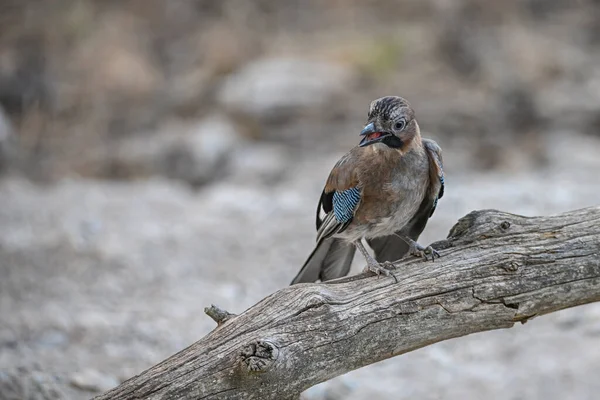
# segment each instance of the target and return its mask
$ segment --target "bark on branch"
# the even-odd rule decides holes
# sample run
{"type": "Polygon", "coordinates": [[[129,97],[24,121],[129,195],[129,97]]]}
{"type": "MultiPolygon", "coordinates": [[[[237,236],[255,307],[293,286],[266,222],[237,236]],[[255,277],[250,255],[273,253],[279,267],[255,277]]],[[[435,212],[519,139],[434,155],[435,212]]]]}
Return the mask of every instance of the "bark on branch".
{"type": "Polygon", "coordinates": [[[355,369],[438,342],[476,332],[509,327],[537,316],[562,309],[600,300],[600,206],[566,213],[558,216],[529,218],[492,210],[472,212],[458,221],[446,239],[433,245],[442,253],[442,258],[433,262],[403,259],[394,274],[397,279],[362,274],[322,284],[306,284],[283,288],[239,315],[221,314],[226,316],[212,332],[191,346],[96,399],[297,399],[302,391],[316,384],[355,369]]]}

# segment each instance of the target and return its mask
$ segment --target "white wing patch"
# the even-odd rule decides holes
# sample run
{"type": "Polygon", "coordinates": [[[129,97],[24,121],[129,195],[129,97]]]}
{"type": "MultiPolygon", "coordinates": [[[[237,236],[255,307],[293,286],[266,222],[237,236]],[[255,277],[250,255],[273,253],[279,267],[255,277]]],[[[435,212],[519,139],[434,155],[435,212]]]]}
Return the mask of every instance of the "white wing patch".
{"type": "Polygon", "coordinates": [[[319,210],[318,217],[321,222],[322,221],[326,218],[327,214],[324,209],[322,203],[320,207],[319,206],[319,210]]]}

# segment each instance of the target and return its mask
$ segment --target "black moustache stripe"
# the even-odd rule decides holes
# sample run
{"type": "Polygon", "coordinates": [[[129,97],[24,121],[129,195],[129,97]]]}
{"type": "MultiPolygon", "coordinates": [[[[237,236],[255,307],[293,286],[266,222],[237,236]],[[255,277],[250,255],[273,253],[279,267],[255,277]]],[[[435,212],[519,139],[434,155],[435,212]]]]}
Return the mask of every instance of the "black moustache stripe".
{"type": "Polygon", "coordinates": [[[403,146],[403,142],[401,139],[394,135],[390,135],[385,137],[381,142],[392,148],[400,148],[403,146]]]}

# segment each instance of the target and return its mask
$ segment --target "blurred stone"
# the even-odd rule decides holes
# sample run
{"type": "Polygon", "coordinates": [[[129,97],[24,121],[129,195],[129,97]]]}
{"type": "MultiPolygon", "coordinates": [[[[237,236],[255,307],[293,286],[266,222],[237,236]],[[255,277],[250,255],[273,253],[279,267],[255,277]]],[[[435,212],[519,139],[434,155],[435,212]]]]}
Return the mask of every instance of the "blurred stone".
{"type": "MultiPolygon", "coordinates": [[[[0,103],[7,113],[18,118],[26,115],[32,105],[42,109],[46,108],[50,103],[52,93],[48,70],[48,53],[44,44],[44,36],[32,32],[28,34],[4,36],[12,36],[0,46],[0,103]]],[[[2,16],[10,12],[10,7],[3,9],[2,16]]],[[[10,25],[3,21],[2,25],[10,25]]]]}
{"type": "Polygon", "coordinates": [[[259,180],[268,183],[275,183],[283,176],[288,168],[289,164],[288,160],[290,155],[287,147],[277,144],[270,144],[258,143],[253,145],[238,149],[232,157],[231,164],[231,169],[232,173],[235,177],[244,179],[244,181],[253,180],[259,180]]]}
{"type": "Polygon", "coordinates": [[[451,20],[444,24],[439,34],[438,44],[439,54],[443,61],[449,65],[457,75],[464,79],[478,79],[481,69],[479,57],[473,44],[473,29],[455,20],[451,20]]]}
{"type": "Polygon", "coordinates": [[[9,137],[12,133],[12,125],[6,113],[2,107],[0,105],[0,145],[4,142],[8,140],[9,137]]]}
{"type": "Polygon", "coordinates": [[[116,378],[102,373],[94,369],[86,369],[72,375],[70,382],[71,385],[79,389],[94,392],[104,392],[116,387],[119,383],[116,378]]]}
{"type": "Polygon", "coordinates": [[[227,164],[233,151],[246,141],[236,124],[224,116],[216,115],[204,119],[194,124],[171,123],[165,126],[157,132],[132,137],[122,140],[115,146],[117,150],[107,155],[103,153],[98,154],[96,163],[101,164],[109,164],[108,178],[130,179],[145,178],[158,175],[182,181],[194,186],[202,185],[225,173],[227,164]]]}
{"type": "Polygon", "coordinates": [[[218,95],[220,103],[233,110],[249,114],[258,118],[273,119],[284,119],[297,114],[302,110],[315,110],[323,107],[335,97],[349,90],[354,82],[356,77],[352,69],[339,64],[307,60],[287,58],[266,58],[249,64],[239,71],[227,78],[218,95]]]}
{"type": "Polygon", "coordinates": [[[224,117],[214,116],[202,121],[187,134],[181,137],[167,149],[161,164],[162,172],[168,177],[184,181],[193,186],[198,186],[209,182],[224,173],[231,152],[243,142],[243,138],[233,123],[224,117]]]}
{"type": "Polygon", "coordinates": [[[571,6],[568,2],[564,2],[560,0],[525,0],[523,5],[528,12],[534,19],[539,20],[543,20],[548,19],[553,16],[566,10],[571,6]]]}
{"type": "Polygon", "coordinates": [[[11,400],[59,400],[67,398],[61,389],[57,378],[39,371],[35,371],[24,368],[18,368],[14,370],[5,371],[0,370],[0,399],[11,400]]]}
{"type": "Polygon", "coordinates": [[[9,120],[3,108],[0,105],[0,173],[8,166],[9,162],[9,148],[10,144],[9,142],[12,135],[12,125],[9,120]]]}
{"type": "Polygon", "coordinates": [[[70,100],[77,100],[81,96],[89,97],[103,93],[109,98],[113,96],[131,101],[149,96],[157,92],[162,82],[163,77],[152,57],[147,45],[137,37],[137,33],[141,28],[139,20],[125,13],[121,13],[107,18],[111,23],[100,23],[97,29],[91,30],[89,35],[85,36],[73,50],[71,64],[79,66],[78,72],[86,83],[73,92],[79,96],[70,100]]]}
{"type": "Polygon", "coordinates": [[[524,83],[520,82],[503,86],[499,94],[499,100],[500,104],[503,108],[506,125],[517,133],[522,133],[537,128],[541,122],[538,106],[533,95],[534,91],[524,83]]]}
{"type": "Polygon", "coordinates": [[[587,127],[583,130],[587,133],[589,133],[595,135],[600,135],[600,111],[593,113],[589,113],[591,114],[588,119],[587,123],[587,127]]]}
{"type": "Polygon", "coordinates": [[[48,329],[41,333],[36,342],[41,347],[47,348],[62,347],[66,346],[68,344],[69,340],[68,336],[64,332],[54,329],[48,329]]]}

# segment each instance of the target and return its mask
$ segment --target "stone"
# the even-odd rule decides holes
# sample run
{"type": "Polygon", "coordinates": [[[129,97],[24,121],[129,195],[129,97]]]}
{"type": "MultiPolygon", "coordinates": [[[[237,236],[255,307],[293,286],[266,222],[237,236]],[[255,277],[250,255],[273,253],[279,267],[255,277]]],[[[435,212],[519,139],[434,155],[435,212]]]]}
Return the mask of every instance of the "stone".
{"type": "Polygon", "coordinates": [[[62,400],[68,398],[64,392],[63,388],[63,384],[57,377],[35,369],[20,367],[9,370],[0,370],[0,399],[13,400],[62,400]]]}
{"type": "Polygon", "coordinates": [[[162,127],[159,131],[126,139],[119,144],[117,151],[112,154],[112,164],[121,179],[143,178],[154,176],[161,176],[185,182],[194,187],[198,187],[211,181],[226,172],[226,167],[232,152],[242,144],[244,140],[235,123],[225,116],[221,115],[214,115],[190,124],[175,123],[162,127]]]}
{"type": "Polygon", "coordinates": [[[161,164],[162,172],[168,177],[186,182],[193,186],[198,186],[207,183],[226,172],[226,166],[229,160],[229,155],[243,142],[243,138],[234,124],[228,119],[222,116],[213,116],[201,121],[186,134],[182,136],[167,149],[161,164]]]}
{"type": "Polygon", "coordinates": [[[70,383],[72,386],[82,390],[93,392],[106,392],[119,384],[118,380],[112,376],[104,374],[94,369],[85,369],[76,373],[71,376],[70,383]]]}
{"type": "Polygon", "coordinates": [[[11,138],[13,134],[13,130],[12,125],[4,109],[0,105],[0,172],[1,172],[8,167],[11,153],[11,150],[14,150],[11,145],[11,138]]]}
{"type": "Polygon", "coordinates": [[[301,111],[322,108],[337,95],[344,93],[354,81],[356,75],[352,69],[343,65],[319,61],[289,58],[266,58],[248,64],[242,69],[228,77],[218,93],[219,102],[228,108],[260,118],[268,119],[273,118],[281,119],[295,115],[301,111]]]}
{"type": "Polygon", "coordinates": [[[2,107],[0,105],[0,145],[6,141],[8,140],[12,133],[12,125],[8,117],[8,116],[2,107]]]}
{"type": "Polygon", "coordinates": [[[231,158],[231,172],[237,178],[245,182],[254,181],[258,181],[264,183],[271,183],[279,181],[283,176],[289,167],[289,162],[290,152],[288,148],[282,145],[269,143],[259,143],[242,148],[238,148],[231,158]]]}

